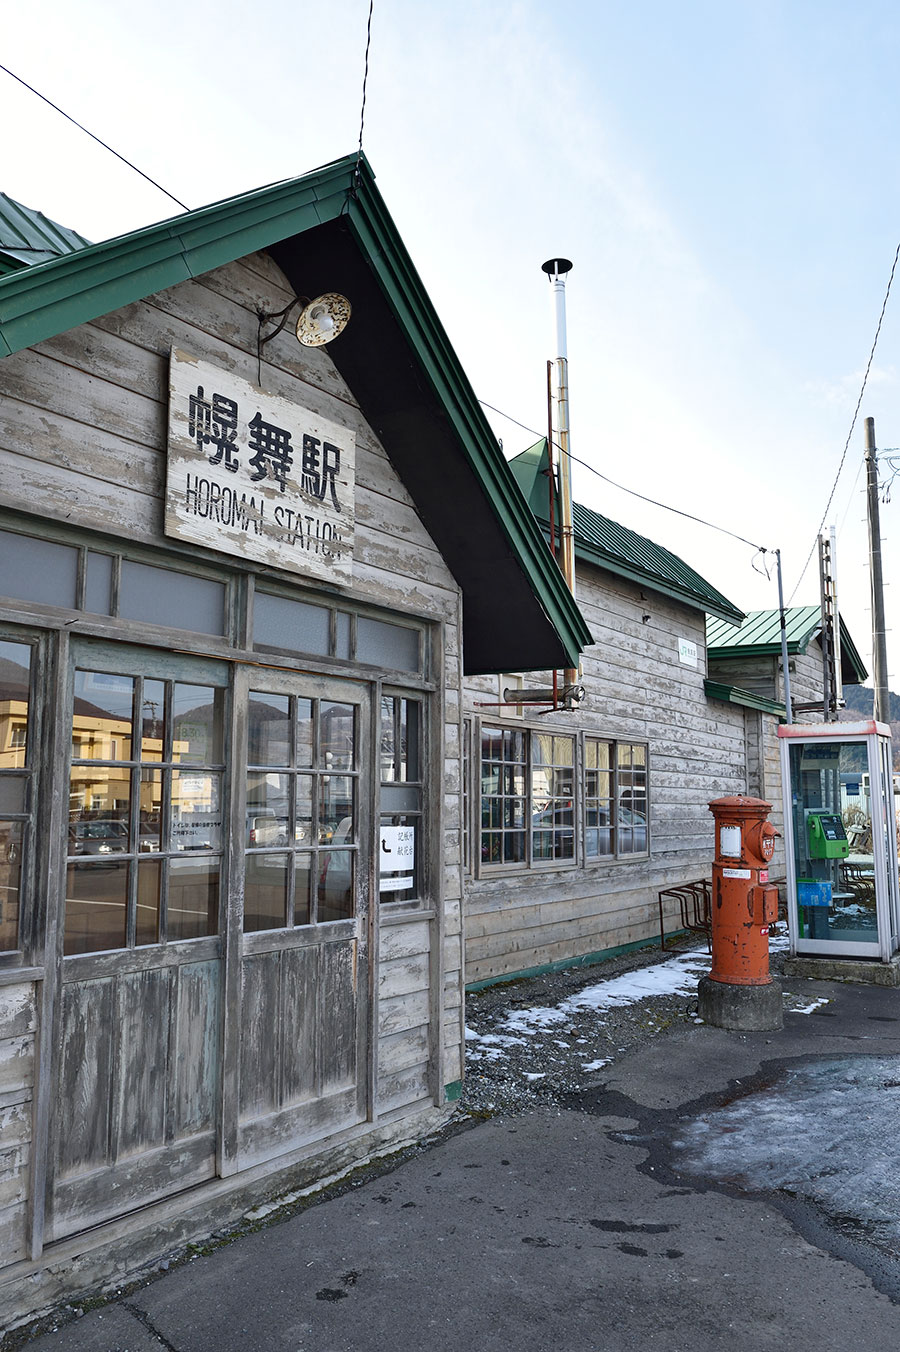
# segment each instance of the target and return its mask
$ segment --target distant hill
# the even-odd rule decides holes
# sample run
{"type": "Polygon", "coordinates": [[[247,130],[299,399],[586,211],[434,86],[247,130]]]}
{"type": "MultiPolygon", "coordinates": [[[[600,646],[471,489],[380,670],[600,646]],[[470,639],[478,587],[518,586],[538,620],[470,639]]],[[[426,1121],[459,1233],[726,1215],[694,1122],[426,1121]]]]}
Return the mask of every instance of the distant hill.
{"type": "MultiPolygon", "coordinates": [[[[872,718],[874,709],[874,691],[872,687],[864,685],[844,685],[843,692],[847,711],[865,718],[872,718]]],[[[889,722],[900,721],[900,696],[889,691],[889,722]]]]}

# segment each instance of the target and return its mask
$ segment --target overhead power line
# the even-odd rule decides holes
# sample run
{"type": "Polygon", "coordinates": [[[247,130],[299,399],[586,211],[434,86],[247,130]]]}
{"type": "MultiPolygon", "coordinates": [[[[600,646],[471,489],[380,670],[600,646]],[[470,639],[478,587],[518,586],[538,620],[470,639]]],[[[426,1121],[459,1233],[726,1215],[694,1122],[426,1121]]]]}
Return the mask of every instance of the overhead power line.
{"type": "Polygon", "coordinates": [[[190,211],[189,207],[178,199],[160,184],[83,125],[22,78],[0,63],[0,69],[47,104],[70,122],[81,130],[98,144],[108,151],[174,202],[185,211],[190,211]]]}
{"type": "Polygon", "coordinates": [[[788,601],[790,603],[800,586],[808,568],[829,512],[846,459],[864,395],[871,369],[900,255],[900,242],[895,253],[885,294],[855,409],[836,475],[820,522],[802,570],[788,601]]]}

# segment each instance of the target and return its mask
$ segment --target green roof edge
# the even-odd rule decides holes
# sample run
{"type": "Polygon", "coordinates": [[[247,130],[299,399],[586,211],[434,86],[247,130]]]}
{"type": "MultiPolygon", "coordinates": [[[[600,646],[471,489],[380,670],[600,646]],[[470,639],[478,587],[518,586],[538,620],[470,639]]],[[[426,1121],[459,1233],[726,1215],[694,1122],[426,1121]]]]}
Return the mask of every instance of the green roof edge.
{"type": "Polygon", "coordinates": [[[471,469],[491,503],[504,536],[521,561],[533,592],[556,632],[569,661],[575,667],[581,650],[594,640],[515,482],[489,425],[383,201],[367,161],[352,154],[303,175],[211,205],[0,278],[0,356],[26,348],[157,292],[343,215],[361,249],[433,392],[444,408],[471,469]]]}
{"type": "Polygon", "coordinates": [[[705,678],[703,687],[707,697],[770,713],[782,719],[786,719],[786,706],[776,701],[769,700],[752,692],[705,678]]]}
{"type": "MultiPolygon", "coordinates": [[[[753,644],[710,643],[707,647],[708,656],[718,654],[738,654],[743,657],[781,656],[780,635],[776,641],[753,644]]],[[[804,655],[807,647],[821,627],[821,612],[818,606],[793,609],[809,609],[815,612],[809,623],[799,634],[787,639],[788,654],[804,655]]],[[[839,618],[842,657],[846,656],[857,675],[861,685],[869,676],[841,614],[839,618]]],[[[770,612],[751,612],[750,619],[755,615],[770,612]]],[[[777,617],[778,613],[777,608],[771,610],[771,614],[777,617]]]]}

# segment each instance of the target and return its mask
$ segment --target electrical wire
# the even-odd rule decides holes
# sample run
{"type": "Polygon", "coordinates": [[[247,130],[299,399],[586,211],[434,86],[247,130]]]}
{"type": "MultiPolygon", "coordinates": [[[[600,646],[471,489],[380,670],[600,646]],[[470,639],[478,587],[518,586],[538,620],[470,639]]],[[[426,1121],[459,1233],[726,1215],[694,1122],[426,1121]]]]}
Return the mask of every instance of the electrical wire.
{"type": "MultiPolygon", "coordinates": [[[[726,535],[754,549],[757,554],[764,555],[772,551],[725,528],[665,503],[652,499],[609,478],[587,462],[565,450],[554,437],[551,442],[555,450],[568,456],[569,460],[580,465],[594,475],[617,489],[650,504],[690,520],[726,535]]],[[[533,435],[546,439],[546,433],[540,433],[497,408],[485,400],[479,399],[479,403],[519,427],[533,435]]]]}
{"type": "Polygon", "coordinates": [[[823,529],[844,466],[866,388],[882,326],[900,255],[900,242],[898,242],[873,341],[864,374],[856,406],[835,478],[819,525],[811,547],[794,589],[788,599],[788,605],[792,601],[803,580],[823,529]]]}
{"type": "Polygon", "coordinates": [[[189,207],[172,194],[160,184],[79,122],[47,97],[5,66],[0,63],[0,69],[35,95],[94,140],[98,144],[110,152],[123,163],[137,173],[185,211],[190,211],[189,207]]]}
{"type": "Polygon", "coordinates": [[[358,150],[352,191],[352,195],[356,197],[359,186],[363,148],[363,138],[367,85],[369,69],[369,60],[374,0],[370,0],[368,17],[363,79],[358,150]]]}

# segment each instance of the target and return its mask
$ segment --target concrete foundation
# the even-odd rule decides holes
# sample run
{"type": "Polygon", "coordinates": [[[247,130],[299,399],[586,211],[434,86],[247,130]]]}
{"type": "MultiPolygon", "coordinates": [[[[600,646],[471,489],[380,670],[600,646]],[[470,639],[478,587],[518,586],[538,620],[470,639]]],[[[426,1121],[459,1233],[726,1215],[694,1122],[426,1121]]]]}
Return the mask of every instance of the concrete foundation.
{"type": "Polygon", "coordinates": [[[785,957],[782,970],[786,976],[896,987],[900,986],[900,953],[887,962],[848,957],[814,956],[801,956],[785,957]]]}
{"type": "Polygon", "coordinates": [[[698,984],[698,1013],[706,1023],[731,1031],[764,1031],[783,1028],[782,990],[780,981],[773,979],[769,984],[760,986],[744,986],[728,984],[703,977],[698,984]]]}

